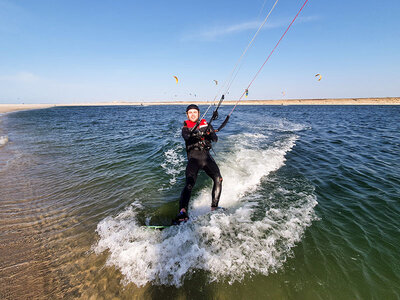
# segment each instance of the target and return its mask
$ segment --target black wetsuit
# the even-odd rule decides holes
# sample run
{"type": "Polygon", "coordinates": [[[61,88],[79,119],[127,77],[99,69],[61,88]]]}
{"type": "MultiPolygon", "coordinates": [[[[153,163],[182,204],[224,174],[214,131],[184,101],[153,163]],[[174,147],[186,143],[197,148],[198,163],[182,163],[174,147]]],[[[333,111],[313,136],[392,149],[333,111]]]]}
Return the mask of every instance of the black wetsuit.
{"type": "Polygon", "coordinates": [[[203,169],[208,176],[212,178],[214,183],[212,193],[212,200],[211,207],[218,207],[218,204],[222,188],[222,179],[219,168],[209,152],[211,148],[211,142],[217,142],[218,138],[210,124],[208,133],[207,131],[207,122],[203,119],[195,131],[191,134],[191,130],[195,124],[195,122],[185,121],[182,130],[182,136],[185,140],[188,162],[186,169],[186,184],[181,194],[180,203],[180,209],[184,208],[188,211],[188,205],[191,195],[192,190],[195,184],[199,170],[203,169]]]}

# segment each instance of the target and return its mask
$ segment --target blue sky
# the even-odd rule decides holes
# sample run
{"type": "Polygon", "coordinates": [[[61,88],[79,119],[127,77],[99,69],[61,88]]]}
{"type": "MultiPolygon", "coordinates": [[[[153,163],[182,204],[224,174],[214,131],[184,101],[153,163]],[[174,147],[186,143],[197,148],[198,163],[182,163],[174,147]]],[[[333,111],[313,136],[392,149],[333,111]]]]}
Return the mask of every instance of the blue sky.
{"type": "MultiPolygon", "coordinates": [[[[37,0],[33,1],[0,1],[0,103],[60,103],[106,101],[138,101],[211,100],[219,91],[213,80],[218,80],[220,85],[226,80],[246,46],[276,0],[220,1],[72,1],[37,0]],[[175,83],[173,75],[179,76],[179,84],[175,83]]],[[[332,1],[310,0],[249,90],[249,99],[278,99],[400,96],[400,1],[342,0],[332,1]],[[318,73],[323,76],[320,82],[313,76],[318,73]]],[[[227,98],[236,100],[247,86],[305,0],[279,0],[266,24],[247,53],[227,98]]]]}

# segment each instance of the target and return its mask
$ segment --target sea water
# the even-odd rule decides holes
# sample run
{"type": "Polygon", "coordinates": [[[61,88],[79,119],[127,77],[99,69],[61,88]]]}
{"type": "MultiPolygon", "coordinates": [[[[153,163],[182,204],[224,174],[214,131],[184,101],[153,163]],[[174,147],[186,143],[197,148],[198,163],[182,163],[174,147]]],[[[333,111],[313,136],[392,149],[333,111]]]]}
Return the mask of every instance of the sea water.
{"type": "MultiPolygon", "coordinates": [[[[400,297],[400,259],[397,248],[400,242],[400,106],[241,106],[236,109],[228,124],[220,133],[212,153],[224,177],[220,205],[226,209],[210,212],[212,181],[201,171],[190,204],[190,222],[160,231],[147,229],[143,225],[168,224],[178,211],[179,196],[185,181],[186,154],[180,130],[185,116],[183,106],[61,107],[5,114],[0,119],[0,231],[0,298],[91,298],[205,299],[240,299],[247,297],[262,299],[396,299],[400,297]]],[[[232,107],[220,108],[221,119],[214,122],[217,127],[232,107]]]]}

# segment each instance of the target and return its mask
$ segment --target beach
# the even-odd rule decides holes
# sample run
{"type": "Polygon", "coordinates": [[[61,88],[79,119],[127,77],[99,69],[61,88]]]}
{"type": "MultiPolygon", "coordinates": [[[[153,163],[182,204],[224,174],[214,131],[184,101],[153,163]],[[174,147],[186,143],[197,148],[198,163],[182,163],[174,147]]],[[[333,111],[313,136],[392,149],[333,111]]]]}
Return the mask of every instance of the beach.
{"type": "MultiPolygon", "coordinates": [[[[315,99],[284,99],[262,100],[242,100],[237,103],[239,105],[400,105],[400,97],[386,97],[382,98],[337,98],[315,99]]],[[[195,103],[207,105],[209,104],[209,102],[203,101],[177,101],[173,102],[151,102],[143,103],[143,105],[186,105],[190,104],[194,102],[195,103]]],[[[225,100],[221,105],[235,105],[237,100],[232,101],[225,100]]]]}
{"type": "Polygon", "coordinates": [[[36,109],[40,109],[47,108],[55,106],[54,104],[0,104],[0,113],[6,113],[16,111],[27,110],[36,109]]]}
{"type": "MultiPolygon", "coordinates": [[[[316,99],[286,99],[277,100],[279,99],[269,100],[241,100],[237,105],[400,105],[400,97],[385,97],[383,98],[338,98],[316,99]]],[[[68,106],[127,106],[131,105],[136,106],[163,105],[187,105],[193,103],[208,105],[211,102],[205,101],[171,101],[149,102],[131,102],[123,101],[101,102],[86,102],[78,103],[56,104],[57,103],[49,104],[0,104],[0,113],[4,113],[16,111],[35,109],[40,109],[58,106],[61,107],[68,106]]],[[[222,105],[235,105],[237,101],[224,101],[222,105]]]]}

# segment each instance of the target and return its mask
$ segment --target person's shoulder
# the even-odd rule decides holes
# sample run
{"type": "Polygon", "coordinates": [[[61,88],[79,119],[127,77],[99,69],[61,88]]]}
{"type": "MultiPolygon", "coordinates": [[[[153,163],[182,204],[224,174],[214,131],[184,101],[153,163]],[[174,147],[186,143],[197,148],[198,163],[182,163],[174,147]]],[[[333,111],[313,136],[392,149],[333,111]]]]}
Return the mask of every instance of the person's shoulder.
{"type": "Polygon", "coordinates": [[[200,128],[204,127],[208,125],[207,121],[205,119],[201,119],[199,126],[200,128]]]}
{"type": "Polygon", "coordinates": [[[187,122],[186,124],[186,120],[184,121],[183,122],[183,127],[188,127],[187,122]]]}

